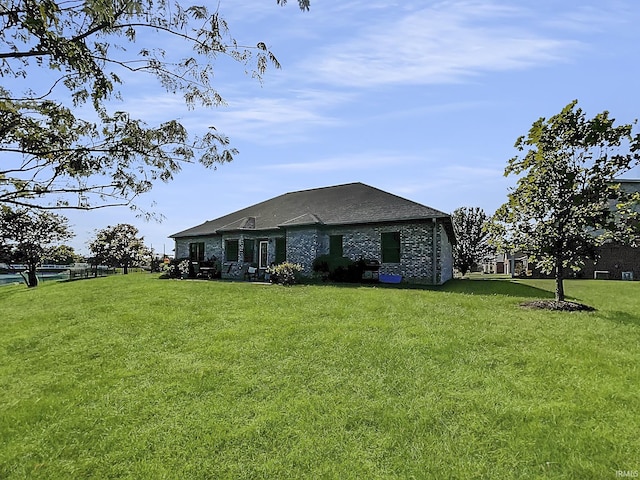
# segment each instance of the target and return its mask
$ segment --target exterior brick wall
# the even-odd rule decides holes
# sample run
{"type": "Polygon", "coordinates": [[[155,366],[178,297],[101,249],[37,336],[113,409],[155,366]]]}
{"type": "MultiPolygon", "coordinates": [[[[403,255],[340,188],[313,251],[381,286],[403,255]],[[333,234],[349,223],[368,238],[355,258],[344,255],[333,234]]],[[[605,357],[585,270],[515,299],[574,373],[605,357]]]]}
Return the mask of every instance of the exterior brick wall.
{"type": "MultiPolygon", "coordinates": [[[[320,255],[329,254],[329,236],[334,235],[343,235],[343,255],[353,260],[364,259],[382,262],[381,235],[386,232],[400,232],[400,263],[381,263],[380,273],[401,275],[405,281],[416,283],[443,283],[452,278],[452,249],[450,241],[442,224],[438,222],[428,222],[345,226],[328,228],[310,227],[294,227],[286,230],[287,261],[302,264],[304,276],[312,276],[312,262],[320,255]],[[434,236],[436,241],[435,249],[433,244],[434,236]],[[436,261],[434,265],[434,250],[436,261]]],[[[205,242],[205,259],[214,256],[222,262],[222,278],[241,278],[245,264],[243,261],[244,238],[252,238],[257,241],[269,239],[268,250],[269,264],[275,259],[275,237],[284,235],[284,231],[270,232],[248,232],[225,234],[221,236],[184,239],[176,239],[176,258],[189,257],[189,243],[205,242]],[[239,259],[235,261],[225,261],[224,245],[226,240],[239,240],[239,259]]]]}
{"type": "Polygon", "coordinates": [[[298,228],[287,230],[286,240],[287,252],[287,261],[302,265],[303,269],[301,273],[304,276],[310,276],[313,274],[312,265],[314,260],[319,254],[319,247],[323,244],[319,242],[320,234],[317,228],[298,228]]]}
{"type": "Polygon", "coordinates": [[[400,253],[400,263],[381,263],[380,273],[384,273],[401,275],[409,281],[419,280],[424,281],[425,277],[432,278],[431,262],[432,252],[432,226],[429,222],[421,224],[398,224],[363,226],[345,227],[339,227],[323,230],[319,235],[317,255],[329,254],[329,236],[334,235],[343,235],[343,256],[356,260],[361,259],[382,261],[381,236],[382,232],[400,232],[401,244],[400,253]]]}
{"type": "MultiPolygon", "coordinates": [[[[434,225],[431,221],[422,223],[397,224],[345,227],[339,227],[323,230],[319,233],[318,250],[318,255],[329,253],[329,235],[343,235],[343,255],[353,260],[363,259],[382,261],[381,242],[381,233],[386,232],[400,231],[401,245],[400,263],[381,263],[380,273],[402,275],[404,280],[414,283],[433,283],[433,231],[434,225]]],[[[436,283],[443,283],[453,277],[452,247],[442,224],[438,223],[436,233],[436,283]],[[443,247],[438,246],[443,242],[443,247]]]]}
{"type": "Polygon", "coordinates": [[[184,238],[175,240],[175,258],[177,259],[189,257],[189,243],[204,242],[205,244],[205,260],[214,257],[221,260],[223,251],[222,242],[222,238],[218,236],[214,237],[184,238]]]}
{"type": "Polygon", "coordinates": [[[632,272],[633,280],[640,280],[640,249],[616,244],[610,244],[599,247],[600,256],[596,262],[588,261],[580,273],[585,278],[594,278],[594,271],[604,271],[608,272],[608,279],[622,280],[622,272],[632,272]]]}

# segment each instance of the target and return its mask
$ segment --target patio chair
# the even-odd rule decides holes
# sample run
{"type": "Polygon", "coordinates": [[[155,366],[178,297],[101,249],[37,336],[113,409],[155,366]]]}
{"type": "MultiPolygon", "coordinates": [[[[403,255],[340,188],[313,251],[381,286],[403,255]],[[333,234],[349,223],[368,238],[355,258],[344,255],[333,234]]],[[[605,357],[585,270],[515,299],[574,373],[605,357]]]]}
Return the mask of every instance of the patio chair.
{"type": "Polygon", "coordinates": [[[248,280],[257,280],[258,278],[258,268],[252,265],[249,265],[246,269],[244,273],[244,278],[248,280]]]}

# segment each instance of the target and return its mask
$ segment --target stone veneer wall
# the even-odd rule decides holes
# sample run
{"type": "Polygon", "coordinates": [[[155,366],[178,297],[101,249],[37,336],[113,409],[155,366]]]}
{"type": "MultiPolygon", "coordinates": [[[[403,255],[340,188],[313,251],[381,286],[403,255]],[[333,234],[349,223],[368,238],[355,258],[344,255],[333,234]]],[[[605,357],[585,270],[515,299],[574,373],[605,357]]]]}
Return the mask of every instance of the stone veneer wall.
{"type": "Polygon", "coordinates": [[[321,248],[324,242],[321,238],[322,236],[317,228],[297,228],[287,230],[286,239],[286,255],[289,262],[300,264],[303,267],[302,276],[310,276],[314,273],[312,267],[314,259],[320,254],[321,248]]]}
{"type": "Polygon", "coordinates": [[[223,252],[222,239],[218,236],[214,237],[181,238],[175,240],[175,258],[177,259],[189,257],[189,243],[205,242],[205,259],[208,259],[214,256],[218,259],[222,259],[223,252]]]}
{"type": "MultiPolygon", "coordinates": [[[[246,263],[258,263],[258,254],[259,242],[263,240],[268,240],[268,262],[271,263],[275,258],[275,237],[284,237],[284,232],[266,236],[264,232],[249,232],[225,234],[223,236],[207,237],[196,237],[177,239],[175,248],[176,258],[189,258],[189,243],[205,242],[205,259],[209,259],[214,256],[220,261],[222,270],[222,278],[231,279],[241,279],[246,263]],[[239,246],[238,259],[229,261],[225,260],[225,242],[228,240],[238,240],[239,246]],[[256,240],[255,262],[244,262],[244,238],[256,240]]],[[[287,251],[287,258],[289,258],[289,251],[287,251]]]]}
{"type": "MultiPolygon", "coordinates": [[[[423,223],[375,225],[361,225],[350,227],[338,227],[314,231],[316,249],[309,243],[310,237],[305,240],[301,230],[297,236],[287,236],[288,254],[295,252],[295,256],[288,257],[289,260],[302,264],[305,269],[305,274],[312,271],[311,266],[314,259],[319,255],[329,254],[329,235],[343,235],[343,255],[354,260],[361,258],[381,261],[381,233],[399,231],[401,239],[401,254],[400,263],[381,263],[380,273],[396,274],[402,275],[405,280],[410,282],[433,283],[433,222],[427,222],[423,223]]],[[[438,223],[436,250],[438,257],[445,257],[451,253],[451,247],[444,231],[438,223]],[[443,250],[438,246],[440,240],[444,240],[446,244],[443,250]]],[[[436,282],[442,283],[451,277],[440,273],[438,268],[436,282]]]]}
{"type": "MultiPolygon", "coordinates": [[[[309,276],[313,275],[312,264],[317,256],[329,253],[329,235],[343,235],[343,255],[354,260],[363,259],[381,261],[381,233],[399,231],[401,239],[401,254],[400,263],[381,263],[380,273],[402,275],[405,281],[417,283],[433,283],[433,251],[434,225],[436,229],[436,283],[441,284],[452,278],[453,274],[452,245],[441,222],[424,222],[422,223],[373,225],[360,225],[349,227],[321,228],[290,228],[286,232],[287,261],[303,265],[303,275],[309,276]]],[[[201,241],[205,243],[205,258],[217,257],[223,265],[223,278],[240,278],[244,264],[243,257],[244,238],[253,238],[258,241],[266,239],[265,235],[241,233],[220,237],[207,237],[176,240],[176,258],[189,257],[189,243],[201,241]],[[224,257],[224,240],[239,240],[239,259],[235,262],[225,262],[224,257]]],[[[271,233],[268,249],[269,263],[275,258],[275,235],[271,233]]]]}

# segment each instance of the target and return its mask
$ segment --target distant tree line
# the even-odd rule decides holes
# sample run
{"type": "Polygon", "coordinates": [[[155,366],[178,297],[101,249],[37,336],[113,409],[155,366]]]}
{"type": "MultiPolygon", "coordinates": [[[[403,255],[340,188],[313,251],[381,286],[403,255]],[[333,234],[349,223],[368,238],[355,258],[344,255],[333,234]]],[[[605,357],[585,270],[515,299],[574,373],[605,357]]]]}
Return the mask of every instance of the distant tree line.
{"type": "Polygon", "coordinates": [[[139,266],[152,254],[144,245],[144,238],[140,237],[137,229],[130,225],[122,224],[96,231],[95,237],[88,246],[93,256],[86,259],[76,253],[72,247],[63,243],[74,236],[66,217],[51,212],[24,208],[11,208],[3,205],[0,209],[0,262],[8,265],[17,264],[26,266],[25,282],[30,288],[38,285],[37,270],[43,264],[67,265],[86,260],[95,266],[102,265],[123,268],[123,273],[128,273],[129,268],[139,266]]]}

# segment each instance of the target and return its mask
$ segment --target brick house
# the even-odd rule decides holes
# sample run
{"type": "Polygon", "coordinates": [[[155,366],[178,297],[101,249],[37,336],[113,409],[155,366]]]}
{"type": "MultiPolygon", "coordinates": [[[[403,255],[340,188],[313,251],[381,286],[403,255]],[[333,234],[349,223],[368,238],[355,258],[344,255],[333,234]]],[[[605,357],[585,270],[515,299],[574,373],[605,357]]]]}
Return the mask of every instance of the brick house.
{"type": "Polygon", "coordinates": [[[452,244],[455,240],[450,216],[445,213],[361,183],[341,185],[287,193],[171,235],[175,242],[175,257],[200,262],[214,258],[221,262],[223,278],[241,278],[248,265],[256,266],[262,273],[270,264],[288,261],[302,265],[304,275],[311,276],[313,260],[322,254],[335,254],[357,260],[362,259],[380,262],[380,273],[400,275],[404,281],[415,283],[442,284],[453,277],[452,244]]]}
{"type": "MultiPolygon", "coordinates": [[[[587,260],[583,269],[579,272],[578,276],[585,278],[597,278],[621,280],[640,280],[640,248],[635,247],[614,242],[609,242],[597,248],[597,258],[595,262],[587,260]]],[[[622,191],[628,194],[634,194],[640,192],[640,179],[616,179],[614,182],[619,184],[622,191]]],[[[615,210],[615,200],[611,200],[611,209],[615,210]]],[[[640,206],[635,206],[636,211],[640,206]]]]}

